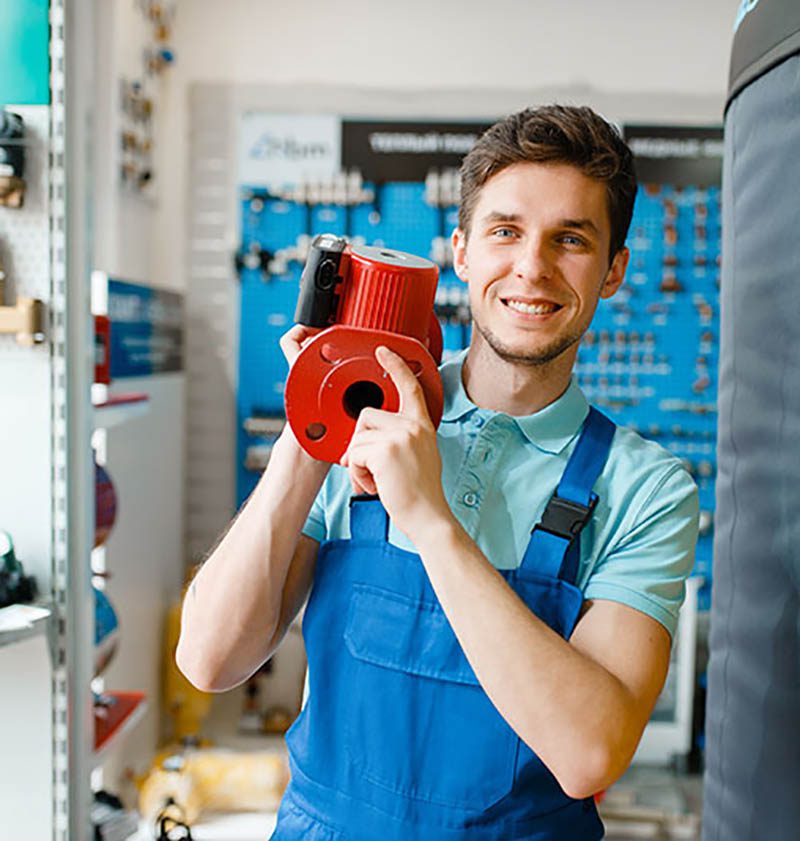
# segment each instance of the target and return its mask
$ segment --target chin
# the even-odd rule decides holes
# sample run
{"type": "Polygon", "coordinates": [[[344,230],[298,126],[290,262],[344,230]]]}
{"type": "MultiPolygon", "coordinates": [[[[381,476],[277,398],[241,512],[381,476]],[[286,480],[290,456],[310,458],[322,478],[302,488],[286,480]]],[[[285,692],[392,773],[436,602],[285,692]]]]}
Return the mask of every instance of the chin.
{"type": "Polygon", "coordinates": [[[580,339],[580,336],[574,336],[570,335],[558,337],[549,342],[535,345],[530,342],[518,341],[507,341],[502,337],[474,322],[475,333],[481,338],[483,344],[493,355],[507,363],[534,367],[545,365],[559,358],[580,339]]]}

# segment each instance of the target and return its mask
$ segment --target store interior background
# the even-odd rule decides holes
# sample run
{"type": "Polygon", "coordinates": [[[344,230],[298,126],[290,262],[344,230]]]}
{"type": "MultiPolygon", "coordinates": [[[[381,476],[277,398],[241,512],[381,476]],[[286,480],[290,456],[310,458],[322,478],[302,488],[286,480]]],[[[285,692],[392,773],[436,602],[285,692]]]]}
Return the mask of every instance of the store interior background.
{"type": "MultiPolygon", "coordinates": [[[[491,119],[532,104],[556,100],[588,104],[618,122],[704,126],[721,125],[736,0],[596,3],[590,0],[378,2],[364,0],[273,2],[269,0],[178,0],[174,4],[173,63],[150,87],[154,102],[154,183],[145,196],[119,186],[119,80],[142,75],[142,48],[149,38],[149,27],[136,0],[107,0],[95,4],[94,34],[72,33],[93,56],[91,151],[86,149],[86,181],[76,186],[88,200],[91,267],[113,277],[185,294],[186,372],[125,381],[124,391],[148,391],[151,409],[145,415],[105,433],[105,458],[120,500],[117,521],[105,547],[109,591],[119,615],[121,643],[103,678],[107,686],[145,691],[151,702],[136,730],[103,758],[103,784],[130,793],[130,773],[146,772],[170,720],[160,705],[165,614],[180,592],[186,568],[208,551],[235,511],[237,283],[232,259],[239,245],[236,185],[220,162],[228,205],[223,215],[200,224],[193,213],[195,165],[215,166],[192,154],[194,105],[207,97],[203,119],[235,143],[236,115],[249,103],[267,103],[277,111],[420,118],[491,119]],[[204,248],[210,264],[228,267],[199,280],[195,263],[204,248]]],[[[37,745],[36,759],[0,762],[0,802],[13,823],[37,815],[39,838],[51,838],[51,816],[40,812],[50,787],[49,742],[53,699],[44,645],[33,642],[0,651],[0,674],[21,676],[10,702],[18,705],[5,720],[9,746],[37,745]]],[[[48,496],[48,465],[41,464],[42,476],[22,487],[0,526],[14,532],[19,555],[45,585],[50,579],[49,537],[30,517],[30,498],[48,496]]],[[[291,634],[262,690],[275,704],[294,705],[303,665],[299,641],[291,634]]],[[[238,716],[239,700],[225,708],[238,716]]],[[[0,382],[10,379],[0,365],[0,382]]]]}

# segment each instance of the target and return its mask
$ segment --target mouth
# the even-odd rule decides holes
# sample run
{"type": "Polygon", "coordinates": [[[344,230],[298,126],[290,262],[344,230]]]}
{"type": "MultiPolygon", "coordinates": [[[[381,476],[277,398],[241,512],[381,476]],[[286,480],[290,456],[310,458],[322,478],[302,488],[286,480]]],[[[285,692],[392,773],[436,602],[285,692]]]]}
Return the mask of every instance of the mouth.
{"type": "Polygon", "coordinates": [[[500,298],[501,303],[506,307],[520,314],[531,316],[545,316],[550,315],[562,309],[562,305],[542,299],[527,299],[515,297],[507,297],[505,298],[500,298]]]}

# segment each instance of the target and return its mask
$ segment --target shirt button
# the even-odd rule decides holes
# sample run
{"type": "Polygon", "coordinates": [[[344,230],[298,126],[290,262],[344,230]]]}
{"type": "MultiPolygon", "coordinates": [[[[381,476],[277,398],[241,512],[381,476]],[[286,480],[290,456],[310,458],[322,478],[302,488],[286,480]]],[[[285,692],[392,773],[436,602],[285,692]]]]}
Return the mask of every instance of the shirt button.
{"type": "Polygon", "coordinates": [[[484,418],[477,413],[473,415],[472,421],[475,427],[479,428],[483,426],[484,422],[484,418]]]}
{"type": "Polygon", "coordinates": [[[472,492],[468,492],[464,494],[463,499],[464,504],[470,507],[474,507],[477,503],[478,499],[476,494],[472,492]]]}

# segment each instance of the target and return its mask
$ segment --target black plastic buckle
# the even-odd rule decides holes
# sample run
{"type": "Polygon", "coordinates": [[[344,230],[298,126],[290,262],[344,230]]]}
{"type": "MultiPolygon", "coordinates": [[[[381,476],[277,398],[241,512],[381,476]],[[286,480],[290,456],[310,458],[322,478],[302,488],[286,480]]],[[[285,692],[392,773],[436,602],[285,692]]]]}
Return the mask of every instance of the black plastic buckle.
{"type": "Polygon", "coordinates": [[[350,496],[349,503],[349,507],[352,507],[355,503],[373,501],[379,499],[379,495],[375,494],[361,493],[363,494],[354,494],[350,496]]]}
{"type": "Polygon", "coordinates": [[[590,519],[599,498],[593,493],[588,506],[558,497],[555,492],[550,499],[544,511],[540,522],[535,526],[560,537],[571,540],[578,536],[590,519]]]}

